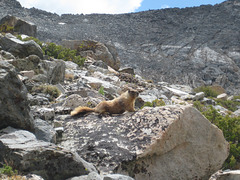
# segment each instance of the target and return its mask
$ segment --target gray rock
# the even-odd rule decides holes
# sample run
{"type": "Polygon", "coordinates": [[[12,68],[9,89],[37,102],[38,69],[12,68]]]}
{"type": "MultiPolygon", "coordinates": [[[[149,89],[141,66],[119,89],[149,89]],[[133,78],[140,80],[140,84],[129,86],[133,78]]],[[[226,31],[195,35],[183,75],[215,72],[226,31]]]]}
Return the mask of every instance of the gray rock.
{"type": "Polygon", "coordinates": [[[30,110],[29,103],[27,97],[27,90],[23,83],[21,82],[17,76],[17,74],[14,67],[5,61],[0,61],[0,121],[1,121],[0,125],[0,129],[10,126],[17,128],[20,128],[33,131],[32,117],[30,114],[30,110]]]}
{"type": "Polygon", "coordinates": [[[25,178],[28,180],[45,180],[43,178],[37,175],[33,174],[29,174],[25,176],[22,177],[25,178]]]}
{"type": "Polygon", "coordinates": [[[65,131],[63,137],[67,141],[60,142],[62,146],[77,150],[86,160],[93,163],[98,167],[100,171],[107,172],[113,171],[120,174],[126,174],[136,179],[167,179],[173,179],[176,177],[179,179],[205,179],[221,167],[228,155],[229,146],[224,137],[222,132],[217,127],[213,125],[195,109],[189,106],[163,106],[165,107],[145,108],[134,113],[127,113],[122,115],[102,117],[93,114],[83,117],[72,118],[68,116],[64,123],[64,127],[65,131]],[[196,170],[191,173],[192,168],[196,170]]]}
{"type": "Polygon", "coordinates": [[[26,58],[22,59],[17,59],[13,61],[11,61],[11,64],[15,66],[15,68],[19,71],[33,71],[37,73],[40,73],[40,70],[38,66],[41,61],[41,60],[38,56],[34,55],[31,55],[26,58]]]}
{"type": "Polygon", "coordinates": [[[98,174],[96,172],[92,172],[88,174],[88,175],[76,177],[70,178],[66,180],[134,180],[134,179],[128,176],[119,174],[111,174],[105,175],[102,177],[98,174]]]}
{"type": "Polygon", "coordinates": [[[35,74],[31,79],[37,82],[47,83],[54,84],[62,83],[64,81],[65,75],[65,69],[66,67],[64,61],[60,60],[53,59],[52,61],[42,60],[37,56],[35,55],[30,55],[29,57],[22,59],[18,59],[11,62],[16,68],[19,71],[34,71],[34,75],[35,74]]]}
{"type": "Polygon", "coordinates": [[[91,57],[96,60],[101,60],[107,64],[109,66],[116,70],[118,70],[120,66],[120,60],[118,56],[114,46],[109,44],[107,46],[102,43],[96,41],[88,40],[82,40],[84,41],[78,40],[63,40],[62,43],[63,46],[69,48],[78,50],[81,56],[86,57],[88,56],[91,57]]]}
{"type": "Polygon", "coordinates": [[[169,86],[169,87],[175,89],[185,92],[189,94],[192,94],[193,92],[193,88],[188,85],[173,84],[172,84],[170,85],[169,86]]]}
{"type": "Polygon", "coordinates": [[[104,180],[134,180],[134,179],[128,176],[119,174],[108,174],[110,175],[105,175],[103,179],[104,180]]]}
{"type": "Polygon", "coordinates": [[[85,104],[84,100],[80,95],[76,94],[73,94],[68,97],[67,98],[63,104],[63,105],[61,106],[66,107],[73,109],[76,107],[80,106],[84,106],[85,105],[86,107],[86,102],[85,104]]]}
{"type": "Polygon", "coordinates": [[[113,15],[107,14],[75,15],[66,14],[61,16],[33,8],[29,9],[23,8],[15,1],[4,0],[1,4],[0,15],[3,17],[7,14],[11,13],[23,19],[27,19],[38,25],[38,35],[39,39],[49,42],[60,42],[64,39],[92,39],[105,44],[110,52],[112,52],[107,44],[109,42],[115,46],[121,60],[121,64],[135,68],[135,73],[143,75],[147,79],[151,79],[155,82],[166,81],[172,84],[187,84],[193,87],[198,87],[203,85],[212,84],[222,85],[227,91],[237,94],[240,88],[239,70],[240,62],[240,55],[239,51],[240,43],[238,39],[239,35],[237,30],[240,25],[239,18],[239,0],[231,0],[220,3],[213,6],[209,5],[204,5],[199,7],[185,8],[184,9],[174,8],[147,11],[135,13],[113,15]],[[64,22],[64,26],[58,23],[64,22]],[[211,16],[208,15],[211,11],[211,16]]]}
{"type": "Polygon", "coordinates": [[[193,100],[194,99],[194,95],[189,94],[185,95],[184,95],[179,98],[185,101],[189,100],[193,100]]]}
{"type": "Polygon", "coordinates": [[[235,111],[234,110],[233,115],[238,117],[239,115],[240,117],[240,109],[239,109],[235,111]]]}
{"type": "MultiPolygon", "coordinates": [[[[61,141],[63,136],[64,130],[64,128],[62,127],[58,127],[53,129],[56,131],[56,141],[59,142],[61,141]]],[[[56,124],[56,123],[55,122],[55,124],[56,124]]]]}
{"type": "Polygon", "coordinates": [[[92,172],[88,174],[88,175],[76,177],[70,178],[66,180],[103,180],[103,179],[99,174],[95,172],[92,172]]]}
{"type": "Polygon", "coordinates": [[[171,92],[173,95],[180,96],[188,95],[189,94],[181,90],[170,87],[164,86],[164,88],[171,92]]]}
{"type": "Polygon", "coordinates": [[[229,110],[219,105],[216,105],[212,107],[217,110],[217,112],[218,110],[220,114],[225,116],[226,115],[228,114],[229,110]]]}
{"type": "Polygon", "coordinates": [[[54,119],[55,113],[53,108],[48,108],[42,107],[44,108],[38,108],[38,106],[36,110],[35,108],[35,112],[34,116],[42,119],[45,120],[49,121],[54,119]]]}
{"type": "Polygon", "coordinates": [[[198,101],[203,99],[205,95],[204,92],[198,92],[200,93],[196,93],[194,96],[193,100],[198,101]]]}
{"type": "Polygon", "coordinates": [[[91,180],[102,180],[102,178],[99,174],[95,172],[92,172],[88,174],[88,179],[91,180]]]}
{"type": "Polygon", "coordinates": [[[13,59],[15,59],[15,57],[10,53],[3,50],[1,50],[0,53],[3,57],[3,58],[8,60],[13,59]]]}
{"type": "Polygon", "coordinates": [[[36,137],[38,140],[42,140],[47,142],[56,143],[56,130],[47,122],[43,120],[39,119],[35,119],[34,122],[34,133],[36,137]]]}
{"type": "Polygon", "coordinates": [[[239,180],[240,178],[240,170],[231,170],[221,171],[221,170],[217,172],[211,176],[209,180],[239,180]]]}
{"type": "Polygon", "coordinates": [[[27,35],[31,36],[36,37],[37,31],[37,26],[30,22],[28,22],[14,16],[8,15],[6,16],[0,20],[0,25],[7,25],[13,27],[13,31],[16,32],[27,35]]]}
{"type": "Polygon", "coordinates": [[[38,94],[33,96],[32,96],[30,100],[30,104],[31,106],[38,105],[46,105],[50,104],[49,100],[46,96],[45,94],[38,94]]]}
{"type": "Polygon", "coordinates": [[[43,83],[48,83],[48,79],[47,75],[43,74],[38,74],[34,76],[33,75],[32,79],[34,82],[43,83]]]}
{"type": "Polygon", "coordinates": [[[60,84],[56,84],[55,87],[57,87],[59,91],[63,94],[65,94],[67,91],[62,84],[58,83],[60,84]]]}
{"type": "Polygon", "coordinates": [[[0,46],[2,46],[2,49],[9,52],[15,56],[16,57],[22,58],[27,57],[30,55],[36,55],[40,57],[42,60],[43,56],[43,52],[41,48],[36,42],[32,40],[28,41],[22,41],[18,39],[14,36],[8,33],[4,36],[1,36],[0,39],[0,46]]]}
{"type": "Polygon", "coordinates": [[[107,64],[102,61],[103,60],[99,60],[95,62],[94,61],[93,65],[99,67],[103,68],[104,69],[108,69],[108,68],[107,64]]]}
{"type": "Polygon", "coordinates": [[[51,61],[46,61],[48,60],[40,61],[42,62],[38,65],[42,68],[40,68],[43,73],[47,78],[47,82],[51,84],[56,84],[64,82],[65,74],[65,68],[66,68],[65,64],[63,60],[58,60],[54,59],[51,61]]]}
{"type": "Polygon", "coordinates": [[[32,70],[30,71],[22,71],[20,72],[21,74],[29,79],[33,79],[32,78],[35,74],[36,73],[32,70]]]}
{"type": "Polygon", "coordinates": [[[18,1],[14,0],[5,0],[3,4],[7,6],[14,7],[12,8],[20,9],[23,7],[21,5],[18,1]]]}
{"type": "Polygon", "coordinates": [[[14,129],[9,127],[0,131],[0,160],[1,162],[5,161],[13,163],[15,167],[17,167],[20,172],[31,173],[39,175],[46,180],[64,180],[71,177],[76,176],[86,175],[93,171],[97,170],[90,164],[81,159],[78,154],[61,148],[50,143],[42,141],[38,141],[34,135],[27,131],[14,129]]]}
{"type": "Polygon", "coordinates": [[[228,96],[226,93],[224,93],[219,95],[218,94],[217,99],[226,100],[227,100],[228,96]]]}
{"type": "Polygon", "coordinates": [[[75,63],[71,61],[64,61],[66,68],[67,69],[75,70],[79,70],[79,66],[75,63]]]}
{"type": "Polygon", "coordinates": [[[216,105],[216,103],[213,99],[209,99],[204,97],[202,101],[200,102],[202,102],[206,105],[216,105]]]}
{"type": "Polygon", "coordinates": [[[143,101],[147,102],[151,102],[155,100],[160,98],[162,94],[160,93],[162,92],[155,88],[151,89],[149,89],[144,91],[139,94],[139,96],[143,101]]]}
{"type": "Polygon", "coordinates": [[[119,72],[122,73],[126,73],[130,74],[135,75],[134,69],[130,67],[127,67],[119,69],[119,72]]]}
{"type": "MultiPolygon", "coordinates": [[[[33,174],[29,174],[25,176],[20,175],[12,176],[11,177],[12,178],[16,178],[22,180],[45,180],[43,178],[37,175],[33,174]]],[[[0,179],[3,180],[9,180],[10,178],[9,176],[2,174],[0,174],[0,179]]]]}

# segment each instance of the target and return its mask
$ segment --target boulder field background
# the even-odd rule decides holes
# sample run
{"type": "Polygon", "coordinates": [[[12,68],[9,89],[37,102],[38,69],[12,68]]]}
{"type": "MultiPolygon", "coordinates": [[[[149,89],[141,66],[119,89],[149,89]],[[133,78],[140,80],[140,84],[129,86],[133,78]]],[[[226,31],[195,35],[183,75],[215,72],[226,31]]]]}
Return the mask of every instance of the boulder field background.
{"type": "MultiPolygon", "coordinates": [[[[29,9],[23,8],[16,0],[2,0],[0,4],[0,13],[4,18],[0,21],[4,24],[10,23],[13,28],[13,32],[0,34],[0,163],[0,178],[7,179],[4,169],[6,165],[18,170],[6,175],[29,179],[61,180],[92,179],[106,180],[179,179],[217,179],[227,176],[233,179],[239,176],[239,171],[222,172],[224,161],[229,158],[230,144],[224,139],[225,134],[200,113],[193,105],[201,109],[199,104],[210,105],[216,117],[238,118],[240,108],[238,96],[230,96],[239,93],[239,51],[236,40],[232,41],[235,31],[227,31],[232,33],[231,38],[223,27],[211,40],[212,33],[218,30],[219,14],[223,9],[230,14],[237,26],[238,21],[232,17],[238,17],[239,1],[228,1],[215,6],[204,6],[193,8],[160,10],[118,15],[64,15],[60,16],[33,8],[29,9]],[[118,96],[129,88],[133,88],[138,90],[140,94],[136,101],[136,112],[129,112],[119,115],[112,115],[100,116],[94,113],[81,116],[70,117],[69,112],[78,106],[85,106],[94,107],[103,100],[110,100],[118,96]],[[48,44],[40,45],[32,40],[22,41],[27,37],[22,30],[26,30],[26,34],[36,36],[46,42],[56,42],[73,49],[85,59],[66,61],[46,54],[48,44]],[[213,85],[222,91],[220,95],[215,98],[211,98],[202,92],[195,93],[193,88],[202,85],[213,85]],[[222,100],[232,100],[237,104],[231,111],[216,103],[222,100]],[[194,20],[200,23],[204,20],[207,31],[201,26],[191,26],[194,20]],[[194,19],[184,19],[185,24],[179,24],[181,18],[186,16],[194,19]],[[203,12],[200,22],[198,15],[203,12]],[[205,36],[200,34],[208,32],[205,36]],[[226,41],[230,42],[227,47],[226,41]],[[173,31],[174,26],[177,32],[173,31]],[[142,77],[139,73],[146,76],[142,77]]],[[[51,47],[61,48],[50,43],[51,47]]],[[[230,28],[236,26],[228,23],[230,28]]]]}
{"type": "Polygon", "coordinates": [[[0,19],[9,14],[13,15],[34,23],[38,26],[37,36],[40,40],[45,41],[60,43],[64,40],[94,40],[102,43],[115,45],[123,66],[130,66],[140,75],[155,82],[164,81],[173,84],[187,84],[193,87],[198,87],[204,85],[220,85],[226,89],[230,94],[237,94],[240,89],[240,82],[239,78],[240,74],[240,51],[239,36],[240,0],[228,0],[220,4],[213,5],[205,5],[198,7],[180,9],[176,8],[157,10],[153,10],[135,13],[113,15],[103,14],[77,15],[67,14],[59,15],[33,8],[29,9],[23,8],[17,0],[2,0],[0,8],[0,19]]]}

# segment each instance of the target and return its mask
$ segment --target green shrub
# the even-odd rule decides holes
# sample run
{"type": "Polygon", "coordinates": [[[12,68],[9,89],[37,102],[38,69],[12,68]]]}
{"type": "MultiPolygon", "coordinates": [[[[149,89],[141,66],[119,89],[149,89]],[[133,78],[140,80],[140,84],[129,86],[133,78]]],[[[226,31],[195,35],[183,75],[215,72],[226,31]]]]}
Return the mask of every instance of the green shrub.
{"type": "Polygon", "coordinates": [[[201,112],[203,112],[205,107],[200,101],[194,101],[193,104],[193,106],[201,112]]]}
{"type": "Polygon", "coordinates": [[[79,56],[75,56],[75,57],[72,61],[78,65],[79,66],[83,66],[84,62],[85,62],[86,58],[79,56]]]}
{"type": "Polygon", "coordinates": [[[231,169],[235,169],[239,168],[240,160],[240,144],[239,146],[240,138],[240,117],[230,117],[229,115],[225,116],[223,116],[215,109],[211,106],[204,107],[201,103],[197,102],[193,104],[198,110],[202,112],[202,113],[208,120],[214,124],[220,129],[221,129],[223,133],[225,138],[230,144],[230,153],[227,159],[224,164],[224,168],[226,169],[231,168],[231,169]]]}
{"type": "Polygon", "coordinates": [[[155,99],[154,101],[150,102],[145,102],[143,106],[142,105],[141,109],[145,107],[152,107],[165,106],[166,105],[164,101],[161,99],[155,99]]]}
{"type": "Polygon", "coordinates": [[[104,96],[105,92],[104,94],[104,87],[102,85],[99,89],[99,93],[104,96]]]}
{"type": "Polygon", "coordinates": [[[236,96],[235,97],[234,95],[233,100],[240,99],[240,95],[236,96]]]}
{"type": "Polygon", "coordinates": [[[142,105],[141,109],[145,107],[153,107],[153,104],[152,103],[147,101],[148,102],[145,102],[143,106],[142,105]]]}
{"type": "Polygon", "coordinates": [[[84,51],[91,50],[95,52],[95,50],[97,47],[97,43],[93,41],[84,41],[80,44],[82,45],[79,45],[77,50],[80,51],[84,51]]]}
{"type": "MultiPolygon", "coordinates": [[[[81,66],[83,65],[86,59],[77,54],[77,50],[72,50],[68,48],[64,48],[64,47],[60,45],[56,45],[55,43],[49,43],[45,44],[36,38],[32,37],[28,37],[24,39],[23,40],[23,41],[33,40],[42,48],[44,55],[47,55],[56,59],[62,59],[65,61],[71,61],[81,66]]],[[[18,39],[22,40],[22,38],[20,37],[22,36],[17,36],[18,39]]]]}
{"type": "Polygon", "coordinates": [[[18,174],[18,171],[17,170],[13,170],[13,168],[12,167],[5,164],[4,163],[3,168],[0,168],[0,174],[3,174],[9,176],[13,176],[18,174]]]}
{"type": "Polygon", "coordinates": [[[19,35],[18,34],[17,38],[23,41],[27,41],[32,40],[36,42],[42,49],[43,47],[43,42],[42,42],[38,39],[34,37],[29,37],[22,39],[23,38],[19,35]]]}
{"type": "Polygon", "coordinates": [[[39,85],[41,86],[37,86],[33,87],[32,92],[42,93],[50,95],[50,100],[52,101],[56,99],[60,94],[60,92],[57,87],[56,87],[52,85],[39,85]]]}
{"type": "Polygon", "coordinates": [[[0,32],[7,33],[13,33],[14,31],[14,27],[7,24],[8,23],[3,23],[5,24],[0,25],[0,32]]]}
{"type": "Polygon", "coordinates": [[[232,155],[229,161],[229,166],[228,164],[229,168],[234,168],[236,166],[237,162],[234,156],[232,155]]]}
{"type": "Polygon", "coordinates": [[[233,100],[229,100],[215,99],[216,102],[220,105],[229,110],[233,112],[237,110],[238,108],[239,105],[240,107],[240,102],[235,101],[233,100]]]}
{"type": "Polygon", "coordinates": [[[54,43],[50,43],[46,45],[45,50],[45,54],[49,56],[53,57],[57,59],[62,59],[66,61],[71,61],[81,66],[83,65],[86,58],[84,58],[79,55],[77,55],[77,50],[72,50],[68,48],[64,48],[63,46],[57,45],[54,43]]]}
{"type": "Polygon", "coordinates": [[[153,101],[152,100],[153,107],[161,106],[165,106],[166,105],[164,101],[161,99],[157,99],[153,101]]]}
{"type": "Polygon", "coordinates": [[[194,91],[197,92],[204,92],[205,96],[208,97],[216,97],[220,94],[222,93],[218,90],[217,89],[216,87],[212,86],[200,86],[202,87],[195,88],[194,91]]]}

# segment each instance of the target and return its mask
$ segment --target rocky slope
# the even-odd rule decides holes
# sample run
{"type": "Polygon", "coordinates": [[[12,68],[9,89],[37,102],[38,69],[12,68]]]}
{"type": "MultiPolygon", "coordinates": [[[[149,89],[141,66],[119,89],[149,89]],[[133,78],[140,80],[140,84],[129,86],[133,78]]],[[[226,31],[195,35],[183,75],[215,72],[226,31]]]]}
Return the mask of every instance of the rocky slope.
{"type": "Polygon", "coordinates": [[[155,82],[164,81],[172,83],[187,84],[196,87],[202,85],[210,85],[215,84],[223,86],[228,92],[238,94],[240,87],[240,82],[239,78],[240,72],[239,68],[240,66],[239,32],[240,22],[240,0],[229,0],[214,6],[209,5],[191,8],[179,9],[177,8],[116,15],[99,14],[83,15],[64,15],[60,16],[36,9],[24,9],[16,0],[2,0],[0,5],[0,18],[8,14],[12,14],[35,23],[38,27],[38,36],[41,40],[59,42],[60,44],[63,39],[76,40],[90,39],[99,41],[105,43],[109,43],[116,46],[118,52],[123,66],[130,66],[134,68],[138,74],[142,75],[146,78],[154,80],[155,82]]]}
{"type": "MultiPolygon", "coordinates": [[[[227,115],[230,111],[216,104],[219,99],[232,100],[237,105],[231,113],[231,117],[239,117],[240,113],[239,99],[223,94],[214,99],[208,99],[203,92],[195,93],[190,86],[157,81],[155,84],[134,73],[134,68],[119,69],[119,56],[123,57],[124,51],[132,55],[140,55],[135,51],[129,51],[123,48],[123,41],[102,43],[94,41],[84,41],[90,48],[80,48],[80,54],[86,56],[86,60],[81,67],[71,61],[65,61],[45,55],[40,46],[33,41],[23,41],[8,33],[1,33],[0,38],[0,125],[0,163],[10,165],[28,178],[38,175],[46,180],[51,179],[97,179],[101,180],[112,179],[173,179],[207,179],[215,172],[221,168],[229,153],[229,144],[224,138],[222,131],[212,124],[192,106],[196,101],[202,104],[209,105],[223,115],[227,115]],[[139,91],[140,95],[136,102],[137,112],[102,116],[93,113],[89,115],[72,117],[68,113],[77,106],[84,106],[95,107],[100,101],[113,99],[128,88],[133,88],[139,91]],[[143,105],[152,106],[141,109],[143,105]]],[[[238,66],[235,66],[238,59],[237,52],[227,56],[218,52],[211,47],[201,46],[194,51],[193,65],[197,66],[206,67],[206,83],[212,83],[207,77],[211,78],[217,75],[216,81],[227,83],[233,78],[232,83],[227,89],[231,92],[231,86],[238,88],[233,82],[239,81],[234,77],[238,72],[238,66]],[[208,74],[215,70],[212,66],[224,70],[224,78],[218,74],[208,74]],[[224,67],[233,71],[228,72],[224,67]]],[[[51,17],[43,32],[43,23],[39,28],[38,36],[44,39],[54,39],[60,43],[63,36],[58,37],[50,33],[54,28],[65,29],[64,33],[68,31],[70,19],[74,20],[71,28],[76,26],[74,17],[84,17],[83,21],[89,25],[89,21],[86,17],[116,17],[141,15],[143,13],[119,15],[102,15],[76,16],[70,15],[60,16],[33,9],[23,9],[20,4],[12,0],[0,1],[1,7],[8,5],[4,12],[12,9],[17,14],[26,14],[26,18],[40,24],[45,22],[44,18],[51,17]],[[64,18],[68,19],[68,24],[62,24],[64,18]]],[[[66,46],[74,46],[82,41],[64,41],[66,46]]],[[[236,4],[236,0],[223,3],[219,7],[236,4]]],[[[165,45],[166,52],[171,54],[173,46],[165,45]]],[[[240,173],[228,172],[234,179],[240,173]]],[[[212,178],[225,175],[225,173],[216,173],[212,178]]],[[[154,47],[156,45],[146,44],[142,48],[154,47]]],[[[150,11],[144,13],[169,12],[165,11],[150,11]]],[[[196,77],[192,75],[186,77],[185,80],[196,77]]],[[[188,48],[181,48],[182,54],[188,48]]],[[[0,166],[0,179],[2,171],[2,166],[0,166]]],[[[31,24],[27,24],[28,28],[32,29],[31,24]]],[[[21,23],[24,28],[27,22],[21,23]]],[[[143,51],[138,52],[143,55],[143,51]]],[[[223,92],[222,88],[218,87],[223,92]]],[[[130,44],[124,46],[134,45],[130,44]]]]}
{"type": "MultiPolygon", "coordinates": [[[[108,48],[100,43],[91,51],[87,52],[92,56],[87,56],[84,66],[80,67],[75,63],[52,58],[42,54],[37,56],[39,45],[30,40],[25,42],[17,39],[9,33],[0,35],[0,47],[7,50],[8,42],[13,44],[11,50],[16,56],[4,50],[0,50],[0,99],[1,113],[0,119],[1,123],[0,138],[0,163],[10,163],[14,169],[18,169],[22,174],[37,174],[46,180],[55,179],[97,179],[101,180],[114,179],[168,179],[207,179],[215,172],[221,168],[229,153],[229,144],[224,138],[222,131],[212,124],[198,111],[192,107],[192,103],[197,100],[207,104],[214,104],[214,100],[204,98],[204,92],[195,93],[191,87],[163,82],[156,85],[137,75],[132,75],[133,69],[117,71],[110,67],[116,59],[109,55],[108,48]],[[79,106],[95,107],[100,101],[113,99],[128,88],[133,88],[138,90],[140,94],[136,102],[137,112],[129,112],[119,115],[111,115],[101,116],[94,114],[73,117],[69,115],[70,111],[79,106]],[[108,54],[112,59],[106,62],[94,58],[101,54],[108,54]],[[23,47],[34,50],[26,56],[26,51],[20,51],[23,47]],[[164,106],[140,108],[148,103],[152,106],[164,106]]],[[[231,115],[239,116],[238,110],[231,115]]],[[[222,108],[220,112],[224,114],[227,110],[222,108]]],[[[223,94],[220,98],[227,98],[227,94],[223,94]]],[[[216,110],[220,106],[213,106],[216,110]]]]}

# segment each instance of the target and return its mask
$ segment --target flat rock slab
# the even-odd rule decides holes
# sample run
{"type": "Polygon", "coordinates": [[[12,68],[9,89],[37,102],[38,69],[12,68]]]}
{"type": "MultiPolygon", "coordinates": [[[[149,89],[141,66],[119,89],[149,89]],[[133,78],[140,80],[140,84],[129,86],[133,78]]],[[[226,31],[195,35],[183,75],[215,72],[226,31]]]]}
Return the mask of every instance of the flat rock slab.
{"type": "Polygon", "coordinates": [[[0,162],[10,162],[15,165],[13,168],[18,170],[23,173],[33,173],[41,176],[46,180],[64,180],[71,177],[76,176],[87,175],[89,172],[96,171],[94,167],[89,163],[80,158],[78,154],[64,149],[53,144],[46,142],[37,140],[34,134],[24,130],[19,130],[9,127],[0,131],[0,162]]]}
{"type": "Polygon", "coordinates": [[[0,61],[0,129],[5,128],[8,126],[12,126],[12,127],[24,129],[28,130],[33,131],[33,119],[31,115],[30,114],[30,110],[29,103],[27,99],[27,90],[23,83],[20,80],[17,75],[17,73],[15,69],[12,65],[5,61],[0,61]]]}
{"type": "Polygon", "coordinates": [[[137,179],[201,179],[208,178],[221,167],[228,155],[229,149],[229,145],[223,136],[222,131],[212,124],[195,109],[189,106],[163,106],[165,107],[145,108],[134,113],[127,113],[123,115],[100,117],[94,113],[84,117],[66,117],[64,126],[65,130],[64,136],[64,140],[61,144],[64,146],[77,151],[89,162],[94,163],[101,171],[108,172],[114,171],[121,174],[125,174],[137,179]]]}

